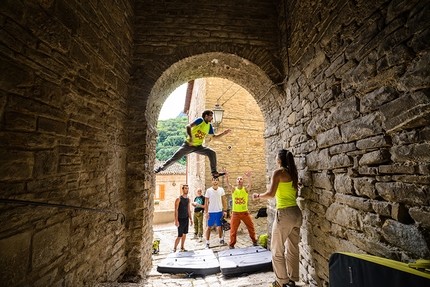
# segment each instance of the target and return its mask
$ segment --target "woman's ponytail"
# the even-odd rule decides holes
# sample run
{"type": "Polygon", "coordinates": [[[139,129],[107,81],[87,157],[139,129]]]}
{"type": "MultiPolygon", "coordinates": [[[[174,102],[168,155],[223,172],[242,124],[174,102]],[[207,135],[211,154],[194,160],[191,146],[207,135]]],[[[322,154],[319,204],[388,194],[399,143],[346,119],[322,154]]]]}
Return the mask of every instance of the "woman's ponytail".
{"type": "Polygon", "coordinates": [[[283,149],[279,151],[278,156],[280,158],[282,167],[287,168],[292,178],[293,183],[293,187],[297,190],[298,190],[298,174],[297,170],[292,153],[287,150],[283,149]]]}

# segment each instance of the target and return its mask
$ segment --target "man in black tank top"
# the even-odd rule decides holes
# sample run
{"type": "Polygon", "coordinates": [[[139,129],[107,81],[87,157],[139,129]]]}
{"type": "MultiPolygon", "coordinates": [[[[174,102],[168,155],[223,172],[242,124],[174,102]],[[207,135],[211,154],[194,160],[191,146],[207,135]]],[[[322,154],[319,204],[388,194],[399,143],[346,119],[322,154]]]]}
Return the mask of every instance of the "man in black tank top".
{"type": "Polygon", "coordinates": [[[181,240],[181,247],[180,252],[186,251],[184,247],[186,236],[188,232],[188,221],[190,221],[190,225],[194,224],[193,223],[191,216],[190,201],[188,197],[188,193],[189,189],[188,185],[182,185],[182,193],[175,201],[175,213],[174,211],[175,219],[175,224],[178,228],[178,235],[175,241],[174,245],[173,252],[176,252],[177,245],[181,240]]]}

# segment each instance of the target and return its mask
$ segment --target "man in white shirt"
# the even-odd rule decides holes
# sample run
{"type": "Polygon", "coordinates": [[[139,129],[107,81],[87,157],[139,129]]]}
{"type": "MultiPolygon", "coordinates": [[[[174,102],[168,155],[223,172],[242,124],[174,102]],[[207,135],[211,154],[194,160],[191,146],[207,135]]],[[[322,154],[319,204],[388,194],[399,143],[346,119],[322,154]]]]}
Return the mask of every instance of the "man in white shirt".
{"type": "Polygon", "coordinates": [[[227,204],[224,188],[218,186],[219,180],[216,176],[212,180],[212,187],[208,188],[205,195],[205,211],[206,219],[208,220],[207,224],[206,235],[206,248],[208,249],[210,244],[209,244],[211,228],[216,224],[218,231],[219,238],[219,242],[221,245],[225,244],[223,238],[222,223],[221,221],[224,216],[226,216],[227,204]]]}

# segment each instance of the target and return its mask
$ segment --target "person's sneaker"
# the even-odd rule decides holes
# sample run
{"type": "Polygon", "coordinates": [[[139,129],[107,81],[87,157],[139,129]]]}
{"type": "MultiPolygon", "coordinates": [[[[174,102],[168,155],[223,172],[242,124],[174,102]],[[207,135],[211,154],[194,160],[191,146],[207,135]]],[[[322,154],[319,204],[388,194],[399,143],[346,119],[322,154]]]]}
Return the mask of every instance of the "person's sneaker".
{"type": "Polygon", "coordinates": [[[175,247],[173,250],[172,248],[172,252],[175,253],[176,251],[175,247]]]}
{"type": "Polygon", "coordinates": [[[258,242],[256,241],[257,242],[253,242],[253,246],[259,246],[258,242]]]}
{"type": "Polygon", "coordinates": [[[183,248],[182,249],[181,247],[180,252],[187,252],[187,250],[183,248]]]}
{"type": "Polygon", "coordinates": [[[210,247],[209,248],[209,243],[206,243],[205,248],[205,249],[209,249],[210,247]]]}
{"type": "Polygon", "coordinates": [[[222,239],[219,241],[220,245],[224,245],[225,243],[223,239],[222,239]]]}
{"type": "Polygon", "coordinates": [[[197,241],[202,242],[202,237],[199,237],[199,240],[197,241]]]}
{"type": "Polygon", "coordinates": [[[154,168],[154,173],[156,173],[156,174],[162,171],[161,165],[160,167],[159,167],[155,169],[154,168]]]}
{"type": "Polygon", "coordinates": [[[191,239],[197,239],[198,238],[197,234],[194,234],[193,238],[191,239]]]}
{"type": "Polygon", "coordinates": [[[212,174],[213,178],[217,178],[221,176],[223,176],[227,173],[223,172],[217,172],[212,174]]]}
{"type": "MultiPolygon", "coordinates": [[[[270,287],[281,287],[278,282],[276,280],[270,284],[270,287]]],[[[286,287],[284,286],[283,286],[282,287],[286,287]]],[[[284,283],[283,285],[285,285],[284,283]]]]}
{"type": "Polygon", "coordinates": [[[235,249],[235,247],[231,245],[229,245],[229,249],[235,249]]]}

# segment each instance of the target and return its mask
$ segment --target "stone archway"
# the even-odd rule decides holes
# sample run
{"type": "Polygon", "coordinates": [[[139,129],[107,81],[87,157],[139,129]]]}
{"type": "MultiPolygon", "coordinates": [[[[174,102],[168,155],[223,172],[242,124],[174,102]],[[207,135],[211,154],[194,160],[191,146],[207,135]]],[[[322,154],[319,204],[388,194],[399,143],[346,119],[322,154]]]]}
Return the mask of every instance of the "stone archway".
{"type": "Polygon", "coordinates": [[[248,60],[233,54],[221,53],[205,53],[186,58],[175,63],[165,70],[152,87],[148,98],[135,103],[131,103],[130,109],[129,136],[128,164],[127,205],[129,225],[129,235],[127,245],[128,261],[128,274],[140,274],[151,266],[151,246],[146,242],[152,242],[153,191],[155,186],[155,178],[152,172],[155,160],[156,124],[162,105],[172,91],[181,84],[197,78],[208,77],[218,77],[230,80],[244,87],[256,100],[266,120],[270,121],[272,116],[278,111],[266,111],[274,99],[280,98],[281,91],[276,83],[272,81],[261,68],[248,60]],[[142,198],[142,201],[136,201],[135,198],[142,198]],[[144,107],[139,104],[144,102],[144,107]],[[265,114],[269,115],[266,119],[265,114]]]}

